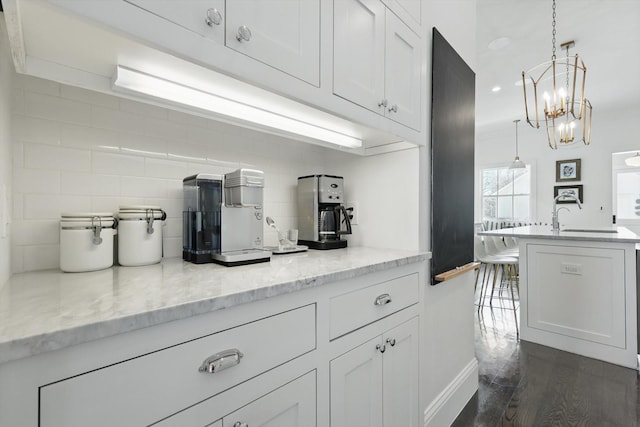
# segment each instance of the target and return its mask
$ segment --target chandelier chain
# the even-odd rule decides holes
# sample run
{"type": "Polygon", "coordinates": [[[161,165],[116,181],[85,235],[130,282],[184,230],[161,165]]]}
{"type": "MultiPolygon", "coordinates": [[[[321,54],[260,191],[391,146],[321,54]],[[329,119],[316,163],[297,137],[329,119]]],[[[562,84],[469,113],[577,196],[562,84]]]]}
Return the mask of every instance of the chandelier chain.
{"type": "Polygon", "coordinates": [[[556,60],[556,4],[555,0],[553,0],[552,9],[552,60],[556,60]]]}

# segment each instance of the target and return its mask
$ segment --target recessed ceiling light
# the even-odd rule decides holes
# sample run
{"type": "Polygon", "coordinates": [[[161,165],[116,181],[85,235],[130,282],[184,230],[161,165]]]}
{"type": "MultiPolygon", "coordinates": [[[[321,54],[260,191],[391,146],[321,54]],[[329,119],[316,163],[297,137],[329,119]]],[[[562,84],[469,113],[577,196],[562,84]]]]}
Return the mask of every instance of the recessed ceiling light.
{"type": "Polygon", "coordinates": [[[488,44],[488,48],[492,50],[499,50],[504,48],[510,44],[510,38],[506,37],[501,37],[495,39],[488,44]]]}
{"type": "Polygon", "coordinates": [[[493,93],[494,92],[497,92],[501,90],[501,87],[499,86],[495,86],[491,89],[493,93]]]}

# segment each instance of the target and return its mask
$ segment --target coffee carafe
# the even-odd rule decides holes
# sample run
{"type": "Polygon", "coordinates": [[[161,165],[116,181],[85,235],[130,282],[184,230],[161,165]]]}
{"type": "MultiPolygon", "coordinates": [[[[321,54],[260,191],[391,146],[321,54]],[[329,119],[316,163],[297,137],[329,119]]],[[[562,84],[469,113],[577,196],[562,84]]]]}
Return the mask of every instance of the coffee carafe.
{"type": "Polygon", "coordinates": [[[347,234],[352,234],[350,219],[348,211],[344,206],[343,177],[328,175],[311,175],[298,178],[298,215],[299,243],[314,249],[332,249],[343,248],[347,246],[347,241],[341,237],[347,234]]]}

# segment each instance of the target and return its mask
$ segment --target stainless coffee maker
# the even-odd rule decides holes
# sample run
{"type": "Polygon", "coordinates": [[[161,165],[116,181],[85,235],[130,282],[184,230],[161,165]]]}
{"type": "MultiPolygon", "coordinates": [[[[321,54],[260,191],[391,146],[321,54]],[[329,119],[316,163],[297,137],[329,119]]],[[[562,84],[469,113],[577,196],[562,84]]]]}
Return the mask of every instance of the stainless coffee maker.
{"type": "Polygon", "coordinates": [[[239,169],[223,176],[214,174],[198,174],[183,179],[184,199],[183,224],[183,259],[195,263],[203,263],[214,262],[228,266],[242,265],[270,261],[271,252],[263,250],[263,198],[264,176],[263,172],[249,169],[239,169]]]}
{"type": "Polygon", "coordinates": [[[343,177],[328,175],[311,175],[298,178],[297,194],[298,200],[298,215],[299,243],[313,249],[332,249],[343,248],[347,246],[347,241],[341,238],[344,234],[352,234],[350,219],[348,211],[344,206],[343,183],[343,177]]]}

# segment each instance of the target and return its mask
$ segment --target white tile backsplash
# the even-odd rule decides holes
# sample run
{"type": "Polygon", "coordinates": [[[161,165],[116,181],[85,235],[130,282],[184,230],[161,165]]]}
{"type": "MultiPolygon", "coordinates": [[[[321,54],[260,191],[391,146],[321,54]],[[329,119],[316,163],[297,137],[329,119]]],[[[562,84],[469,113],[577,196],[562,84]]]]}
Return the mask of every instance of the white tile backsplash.
{"type": "Polygon", "coordinates": [[[23,148],[24,152],[24,164],[25,168],[34,169],[57,170],[63,170],[83,172],[87,172],[91,170],[91,152],[87,150],[83,150],[57,146],[52,146],[39,144],[25,143],[23,148]]]}
{"type": "Polygon", "coordinates": [[[25,91],[25,112],[28,116],[63,122],[81,124],[89,124],[91,121],[91,108],[89,104],[61,98],[60,97],[25,91]]]}
{"type": "MultiPolygon", "coordinates": [[[[59,267],[59,218],[61,212],[117,212],[120,206],[140,204],[161,206],[169,216],[162,231],[165,257],[180,257],[182,253],[182,178],[198,173],[224,174],[243,166],[265,170],[265,214],[273,217],[283,230],[297,226],[295,190],[298,176],[324,172],[326,149],[186,114],[29,77],[21,76],[13,92],[24,101],[14,106],[13,156],[14,178],[11,265],[13,273],[59,267]]],[[[277,233],[265,226],[265,244],[277,245],[277,233]]]]}

